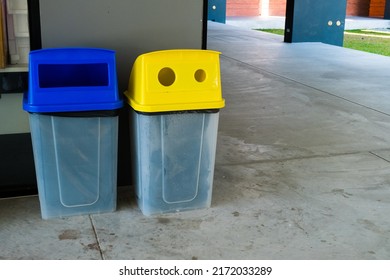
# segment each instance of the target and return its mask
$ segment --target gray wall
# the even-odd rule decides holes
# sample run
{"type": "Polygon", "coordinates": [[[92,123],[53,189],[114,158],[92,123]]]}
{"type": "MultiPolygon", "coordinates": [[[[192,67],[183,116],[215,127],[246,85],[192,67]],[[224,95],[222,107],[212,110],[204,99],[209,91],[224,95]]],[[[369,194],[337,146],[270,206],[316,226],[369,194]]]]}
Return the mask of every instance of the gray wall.
{"type": "MultiPolygon", "coordinates": [[[[124,92],[127,88],[130,72],[135,59],[140,54],[156,50],[186,48],[201,49],[203,38],[203,6],[204,0],[40,0],[40,20],[41,26],[42,48],[75,46],[82,47],[97,47],[115,50],[117,62],[119,91],[124,92]]],[[[129,145],[130,141],[128,132],[129,126],[126,110],[122,110],[120,114],[120,120],[118,164],[118,185],[129,185],[129,172],[131,168],[129,145]]]]}
{"type": "Polygon", "coordinates": [[[22,93],[14,94],[2,94],[0,100],[0,138],[2,134],[9,134],[24,133],[29,132],[28,114],[22,110],[22,93]]]}
{"type": "Polygon", "coordinates": [[[42,48],[55,47],[77,46],[88,47],[98,47],[112,49],[117,51],[117,59],[119,82],[119,90],[124,91],[127,87],[128,79],[134,60],[139,54],[160,49],[187,48],[201,49],[202,45],[203,19],[203,0],[64,0],[40,0],[40,9],[42,44],[42,48]]]}
{"type": "MultiPolygon", "coordinates": [[[[203,37],[203,0],[39,0],[42,43],[42,48],[75,46],[82,47],[97,47],[117,50],[117,64],[119,80],[119,90],[124,91],[127,87],[128,80],[133,62],[138,55],[146,52],[163,49],[184,48],[201,48],[203,37]]],[[[35,178],[28,122],[28,114],[22,110],[22,93],[1,95],[0,104],[0,158],[13,158],[11,162],[0,161],[0,193],[8,193],[8,184],[12,184],[12,190],[17,190],[13,185],[29,186],[35,184],[35,178]]],[[[130,165],[129,147],[127,115],[123,109],[120,117],[121,135],[119,139],[119,150],[118,178],[119,184],[128,184],[130,165]]],[[[37,35],[38,31],[30,26],[30,32],[37,35]]],[[[34,24],[38,18],[32,12],[34,24]]],[[[35,3],[39,1],[30,1],[35,3]]]]}

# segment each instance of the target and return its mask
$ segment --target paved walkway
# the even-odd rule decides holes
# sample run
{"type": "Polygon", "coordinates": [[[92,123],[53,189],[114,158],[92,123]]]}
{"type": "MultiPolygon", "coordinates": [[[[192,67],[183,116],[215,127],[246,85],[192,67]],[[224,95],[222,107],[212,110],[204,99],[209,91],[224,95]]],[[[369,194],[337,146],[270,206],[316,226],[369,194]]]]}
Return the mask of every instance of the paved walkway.
{"type": "MultiPolygon", "coordinates": [[[[270,29],[284,29],[285,21],[285,17],[270,16],[266,17],[259,16],[257,17],[227,17],[226,24],[229,25],[247,28],[250,29],[257,29],[261,28],[270,29]]],[[[348,17],[347,16],[345,30],[356,29],[377,29],[390,28],[390,20],[378,19],[379,18],[357,17],[348,17]]]]}

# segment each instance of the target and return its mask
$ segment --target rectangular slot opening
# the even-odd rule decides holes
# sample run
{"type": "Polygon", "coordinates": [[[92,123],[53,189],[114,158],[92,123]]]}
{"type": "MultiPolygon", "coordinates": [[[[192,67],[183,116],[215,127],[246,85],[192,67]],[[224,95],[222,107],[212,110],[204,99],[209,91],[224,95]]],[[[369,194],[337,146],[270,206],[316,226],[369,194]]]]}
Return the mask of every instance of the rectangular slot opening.
{"type": "Polygon", "coordinates": [[[40,88],[53,88],[76,87],[108,86],[109,84],[108,63],[93,63],[91,64],[42,64],[38,65],[39,80],[39,84],[40,88]]]}

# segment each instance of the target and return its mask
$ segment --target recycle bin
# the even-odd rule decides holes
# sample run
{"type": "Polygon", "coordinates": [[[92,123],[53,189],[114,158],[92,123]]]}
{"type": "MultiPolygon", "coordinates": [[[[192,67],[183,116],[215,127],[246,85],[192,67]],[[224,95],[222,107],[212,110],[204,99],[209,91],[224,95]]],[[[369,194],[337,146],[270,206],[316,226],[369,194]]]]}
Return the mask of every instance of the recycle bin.
{"type": "Polygon", "coordinates": [[[138,205],[144,215],[149,215],[210,207],[211,203],[219,114],[219,109],[225,106],[221,91],[219,52],[202,50],[166,50],[148,53],[141,55],[136,59],[130,76],[128,89],[125,93],[130,109],[130,122],[132,126],[133,175],[138,205]]]}
{"type": "Polygon", "coordinates": [[[55,48],[31,51],[29,57],[29,87],[23,98],[23,109],[29,112],[29,117],[41,212],[43,219],[85,214],[111,212],[116,209],[117,181],[118,109],[124,106],[118,93],[116,71],[115,52],[110,50],[82,48],[55,48]]]}

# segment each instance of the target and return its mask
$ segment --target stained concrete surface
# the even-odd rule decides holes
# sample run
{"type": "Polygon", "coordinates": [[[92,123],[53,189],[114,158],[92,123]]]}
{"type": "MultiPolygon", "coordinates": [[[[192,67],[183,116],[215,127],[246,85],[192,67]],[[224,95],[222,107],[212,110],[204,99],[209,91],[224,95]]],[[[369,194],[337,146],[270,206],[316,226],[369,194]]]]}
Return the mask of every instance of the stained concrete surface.
{"type": "Polygon", "coordinates": [[[34,197],[0,200],[0,259],[353,259],[390,259],[390,222],[388,215],[390,208],[390,106],[388,92],[390,82],[388,78],[390,58],[317,43],[284,44],[279,36],[209,22],[208,48],[221,51],[222,84],[226,107],[220,113],[220,119],[212,203],[212,208],[150,217],[143,216],[136,205],[132,188],[120,188],[118,195],[118,210],[114,213],[57,219],[46,221],[40,219],[38,198],[34,197]]]}

